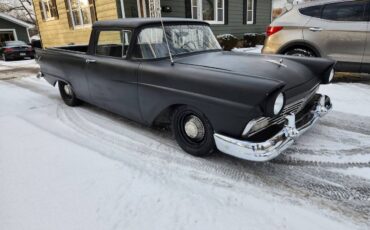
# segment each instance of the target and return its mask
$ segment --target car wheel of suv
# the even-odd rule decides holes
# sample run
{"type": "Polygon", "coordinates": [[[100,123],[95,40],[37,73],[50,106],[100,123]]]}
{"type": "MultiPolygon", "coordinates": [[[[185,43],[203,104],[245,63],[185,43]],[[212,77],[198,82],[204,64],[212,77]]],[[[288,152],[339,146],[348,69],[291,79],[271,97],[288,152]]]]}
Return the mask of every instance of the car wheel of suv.
{"type": "Polygon", "coordinates": [[[316,55],[311,50],[304,48],[294,48],[289,50],[284,53],[286,55],[294,56],[305,57],[316,57],[316,55]]]}
{"type": "Polygon", "coordinates": [[[181,106],[176,109],[173,114],[172,119],[172,130],[177,142],[182,149],[193,156],[202,157],[208,156],[212,154],[216,148],[213,135],[214,133],[213,129],[210,123],[203,113],[192,107],[188,106],[181,106]]]}
{"type": "Polygon", "coordinates": [[[70,84],[69,84],[59,81],[58,84],[61,97],[65,103],[66,104],[69,106],[76,106],[82,104],[82,101],[80,100],[76,97],[70,84]]]}

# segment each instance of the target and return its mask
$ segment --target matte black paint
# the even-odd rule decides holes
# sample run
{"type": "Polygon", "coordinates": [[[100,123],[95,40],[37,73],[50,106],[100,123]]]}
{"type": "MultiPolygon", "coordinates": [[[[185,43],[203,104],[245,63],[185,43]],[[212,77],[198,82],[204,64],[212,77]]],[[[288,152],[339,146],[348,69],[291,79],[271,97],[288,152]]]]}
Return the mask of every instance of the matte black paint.
{"type": "MultiPolygon", "coordinates": [[[[126,19],[113,21],[98,22],[93,26],[94,30],[87,53],[75,51],[85,49],[81,46],[56,48],[36,51],[40,59],[41,70],[48,82],[53,84],[60,79],[71,84],[78,98],[131,119],[151,126],[158,115],[169,108],[179,105],[189,105],[195,107],[204,113],[211,123],[216,132],[239,138],[246,124],[251,120],[266,115],[266,107],[268,100],[274,100],[277,91],[282,91],[285,95],[288,103],[301,99],[310,93],[328,76],[335,63],[331,60],[316,58],[303,58],[274,55],[249,55],[220,51],[212,51],[175,57],[175,64],[171,65],[167,58],[143,61],[130,59],[132,48],[128,52],[127,59],[94,56],[95,38],[96,31],[104,29],[126,29],[131,28],[133,32],[132,44],[138,33],[143,27],[156,25],[160,23],[157,19],[126,19]],[[286,67],[269,62],[269,60],[281,61],[286,67]],[[86,63],[86,59],[93,59],[97,63],[86,63]]],[[[164,19],[164,24],[206,24],[194,20],[164,19]]]]}

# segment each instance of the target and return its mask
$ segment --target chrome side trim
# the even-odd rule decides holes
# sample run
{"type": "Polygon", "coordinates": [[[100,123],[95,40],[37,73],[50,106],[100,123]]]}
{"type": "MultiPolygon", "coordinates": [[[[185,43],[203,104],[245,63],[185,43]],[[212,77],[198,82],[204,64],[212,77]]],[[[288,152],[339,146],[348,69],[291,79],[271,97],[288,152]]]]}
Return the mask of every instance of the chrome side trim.
{"type": "Polygon", "coordinates": [[[278,156],[286,149],[293,144],[296,138],[301,135],[313,126],[319,119],[325,115],[332,109],[332,105],[328,96],[322,95],[318,101],[315,109],[310,112],[314,115],[309,121],[299,127],[296,126],[295,114],[291,114],[284,117],[288,120],[288,124],[279,132],[274,136],[266,141],[257,143],[248,141],[235,139],[221,134],[214,134],[214,137],[217,148],[222,152],[242,159],[260,162],[268,161],[278,156]]]}
{"type": "Polygon", "coordinates": [[[287,65],[283,64],[283,59],[278,60],[280,61],[270,59],[265,61],[271,63],[278,65],[279,67],[283,67],[287,68],[287,65]]]}

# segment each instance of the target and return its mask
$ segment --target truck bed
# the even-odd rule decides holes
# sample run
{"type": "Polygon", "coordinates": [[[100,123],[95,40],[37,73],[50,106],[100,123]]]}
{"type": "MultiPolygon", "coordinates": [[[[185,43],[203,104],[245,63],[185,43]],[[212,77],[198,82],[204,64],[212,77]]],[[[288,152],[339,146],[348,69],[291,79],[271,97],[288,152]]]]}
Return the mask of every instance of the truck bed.
{"type": "Polygon", "coordinates": [[[86,53],[88,49],[88,45],[71,45],[69,46],[54,47],[49,49],[60,49],[64,50],[77,52],[86,53]]]}

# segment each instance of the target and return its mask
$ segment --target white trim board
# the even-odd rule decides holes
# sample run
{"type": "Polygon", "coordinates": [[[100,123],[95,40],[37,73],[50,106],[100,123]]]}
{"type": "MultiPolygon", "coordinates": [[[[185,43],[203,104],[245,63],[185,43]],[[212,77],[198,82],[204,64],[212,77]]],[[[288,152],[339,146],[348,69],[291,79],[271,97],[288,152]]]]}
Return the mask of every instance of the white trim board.
{"type": "Polygon", "coordinates": [[[21,26],[27,28],[33,28],[34,26],[34,25],[24,22],[18,19],[11,16],[7,15],[3,13],[0,13],[0,18],[1,18],[8,21],[13,22],[13,23],[21,26]]]}

